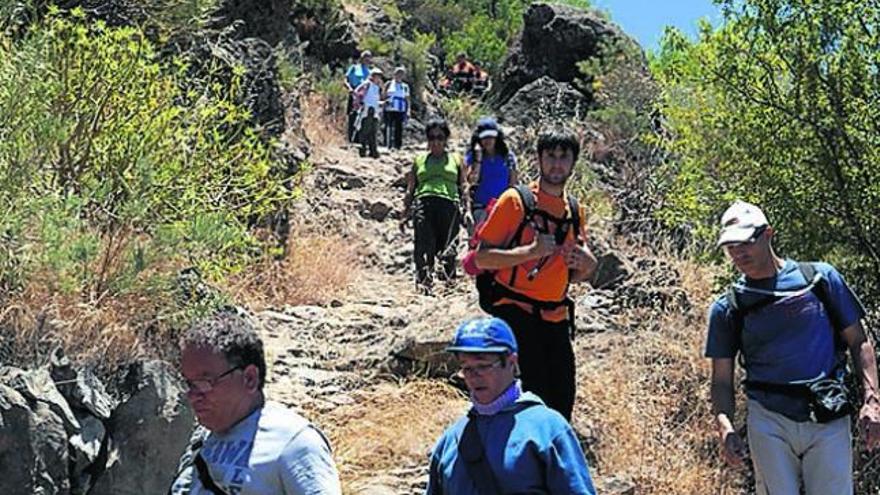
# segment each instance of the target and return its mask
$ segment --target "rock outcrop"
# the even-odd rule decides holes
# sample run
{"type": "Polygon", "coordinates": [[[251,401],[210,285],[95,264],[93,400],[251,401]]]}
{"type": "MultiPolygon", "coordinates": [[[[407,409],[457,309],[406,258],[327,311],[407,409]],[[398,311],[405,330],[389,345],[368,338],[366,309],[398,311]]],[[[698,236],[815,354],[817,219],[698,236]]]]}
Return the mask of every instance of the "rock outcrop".
{"type": "Polygon", "coordinates": [[[194,422],[192,414],[183,402],[183,393],[175,373],[168,363],[151,362],[135,365],[120,391],[128,397],[119,407],[90,372],[74,370],[64,356],[56,351],[49,366],[32,370],[7,367],[0,369],[0,491],[3,495],[108,494],[128,493],[134,486],[146,493],[165,493],[173,476],[180,455],[186,447],[194,422]]]}
{"type": "MultiPolygon", "coordinates": [[[[499,108],[509,101],[529,84],[544,76],[558,83],[573,83],[579,75],[576,63],[599,56],[602,42],[628,38],[617,26],[600,17],[596,13],[564,5],[538,3],[530,6],[524,17],[523,31],[504,60],[502,68],[495,77],[496,83],[487,98],[492,105],[499,108]]],[[[587,91],[579,90],[585,102],[592,103],[592,95],[587,91]]]]}

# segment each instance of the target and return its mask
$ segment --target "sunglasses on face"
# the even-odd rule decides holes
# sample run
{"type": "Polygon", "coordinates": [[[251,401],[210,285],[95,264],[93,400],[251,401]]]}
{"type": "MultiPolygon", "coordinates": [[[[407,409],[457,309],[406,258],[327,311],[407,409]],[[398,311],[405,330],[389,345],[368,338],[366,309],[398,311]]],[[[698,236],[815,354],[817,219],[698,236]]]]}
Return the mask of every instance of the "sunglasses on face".
{"type": "Polygon", "coordinates": [[[429,134],[428,136],[427,134],[427,139],[429,142],[432,141],[445,141],[447,137],[443,134],[429,134]]]}
{"type": "Polygon", "coordinates": [[[767,226],[761,226],[763,227],[756,228],[750,237],[745,240],[741,242],[735,242],[729,243],[724,245],[723,248],[728,248],[754,245],[763,235],[767,228],[767,226]]]}

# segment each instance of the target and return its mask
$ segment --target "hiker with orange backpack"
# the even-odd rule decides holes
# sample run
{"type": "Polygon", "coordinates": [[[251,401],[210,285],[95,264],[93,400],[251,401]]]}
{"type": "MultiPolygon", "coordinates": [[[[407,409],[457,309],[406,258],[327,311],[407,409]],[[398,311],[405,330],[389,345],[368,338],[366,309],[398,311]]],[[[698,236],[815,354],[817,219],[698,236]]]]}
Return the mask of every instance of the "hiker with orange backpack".
{"type": "Polygon", "coordinates": [[[490,117],[484,117],[478,120],[477,126],[472,136],[469,150],[465,156],[465,163],[468,169],[468,181],[472,195],[472,208],[469,216],[465,216],[465,222],[469,235],[473,235],[474,227],[485,221],[487,214],[487,206],[507,189],[517,183],[516,157],[508,148],[502,131],[495,120],[490,117]]]}
{"type": "Polygon", "coordinates": [[[403,222],[412,215],[414,234],[414,258],[417,290],[429,294],[432,290],[435,259],[439,257],[443,263],[444,273],[447,279],[454,278],[456,269],[457,240],[461,218],[460,211],[469,211],[469,198],[463,161],[459,155],[446,149],[450,131],[448,124],[442,118],[432,118],[426,125],[425,130],[429,152],[420,154],[415,158],[412,168],[407,174],[407,188],[404,200],[403,222]]]}
{"type": "Polygon", "coordinates": [[[519,361],[524,389],[535,393],[570,421],[575,395],[575,362],[570,338],[574,330],[574,303],[568,296],[569,284],[587,280],[595,269],[598,261],[586,246],[585,212],[575,198],[565,194],[565,185],[572,174],[581,147],[577,138],[571,131],[556,129],[542,132],[537,143],[537,158],[540,175],[538,181],[528,186],[517,186],[504,192],[493,207],[486,221],[477,231],[479,245],[472,257],[476,267],[484,271],[478,278],[481,306],[510,325],[520,345],[519,361]]]}

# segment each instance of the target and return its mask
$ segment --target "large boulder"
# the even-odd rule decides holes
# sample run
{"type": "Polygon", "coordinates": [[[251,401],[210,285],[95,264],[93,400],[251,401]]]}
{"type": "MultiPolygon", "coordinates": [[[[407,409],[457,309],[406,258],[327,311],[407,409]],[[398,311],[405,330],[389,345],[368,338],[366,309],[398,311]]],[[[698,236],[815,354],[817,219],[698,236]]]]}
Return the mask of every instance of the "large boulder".
{"type": "Polygon", "coordinates": [[[293,3],[288,0],[223,0],[212,16],[213,24],[218,27],[240,24],[239,33],[245,38],[259,38],[271,45],[275,46],[284,41],[290,42],[296,40],[296,35],[289,21],[292,10],[293,3]]]}
{"type": "Polygon", "coordinates": [[[500,109],[499,113],[501,121],[508,125],[526,127],[535,122],[572,117],[584,117],[591,103],[590,98],[578,90],[571,83],[560,83],[547,76],[543,76],[518,90],[500,109]]]}
{"type": "Polygon", "coordinates": [[[565,5],[537,3],[531,5],[525,14],[523,30],[504,61],[500,73],[493,79],[497,82],[487,97],[494,106],[499,107],[512,98],[521,88],[543,76],[565,83],[571,83],[580,75],[576,63],[598,56],[603,40],[628,39],[618,27],[593,12],[565,5]]]}
{"type": "Polygon", "coordinates": [[[90,495],[110,495],[127,492],[137,486],[139,493],[166,493],[174,476],[181,455],[187,446],[194,423],[192,412],[185,402],[184,391],[171,364],[159,361],[135,364],[129,371],[122,389],[129,397],[113,413],[109,422],[111,443],[106,471],[98,478],[90,495]]]}
{"type": "MultiPolygon", "coordinates": [[[[20,386],[28,380],[27,373],[18,369],[14,374],[7,374],[0,381],[0,487],[3,495],[42,495],[69,494],[67,433],[64,420],[56,413],[57,407],[53,407],[51,402],[33,399],[30,389],[23,393],[3,383],[10,377],[14,375],[20,386]]],[[[42,384],[38,377],[35,381],[42,384]]]]}

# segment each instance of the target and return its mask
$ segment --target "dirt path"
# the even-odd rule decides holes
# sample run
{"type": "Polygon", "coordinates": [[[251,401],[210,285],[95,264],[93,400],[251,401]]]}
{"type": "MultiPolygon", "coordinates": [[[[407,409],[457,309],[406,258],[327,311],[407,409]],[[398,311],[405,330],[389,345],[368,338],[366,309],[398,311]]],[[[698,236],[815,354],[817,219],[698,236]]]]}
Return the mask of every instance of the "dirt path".
{"type": "MultiPolygon", "coordinates": [[[[303,187],[306,193],[294,215],[304,221],[306,231],[338,236],[356,248],[360,275],[347,292],[327,307],[309,306],[286,307],[260,313],[264,326],[270,369],[268,396],[301,411],[321,426],[333,442],[346,493],[407,494],[422,492],[426,478],[428,453],[439,433],[467,408],[465,397],[449,383],[443,347],[463,319],[481,314],[471,280],[463,276],[449,283],[437,283],[435,296],[417,295],[413,283],[411,228],[401,232],[398,226],[404,189],[403,174],[420,148],[409,146],[398,152],[384,152],[378,160],[359,158],[355,148],[332,146],[323,148],[303,187]]],[[[579,383],[584,383],[615,349],[626,344],[626,337],[616,332],[603,332],[619,326],[618,317],[608,303],[620,295],[580,287],[574,292],[579,301],[579,326],[584,337],[575,340],[579,383]]],[[[574,425],[584,439],[587,451],[594,427],[576,407],[574,425]]]]}

